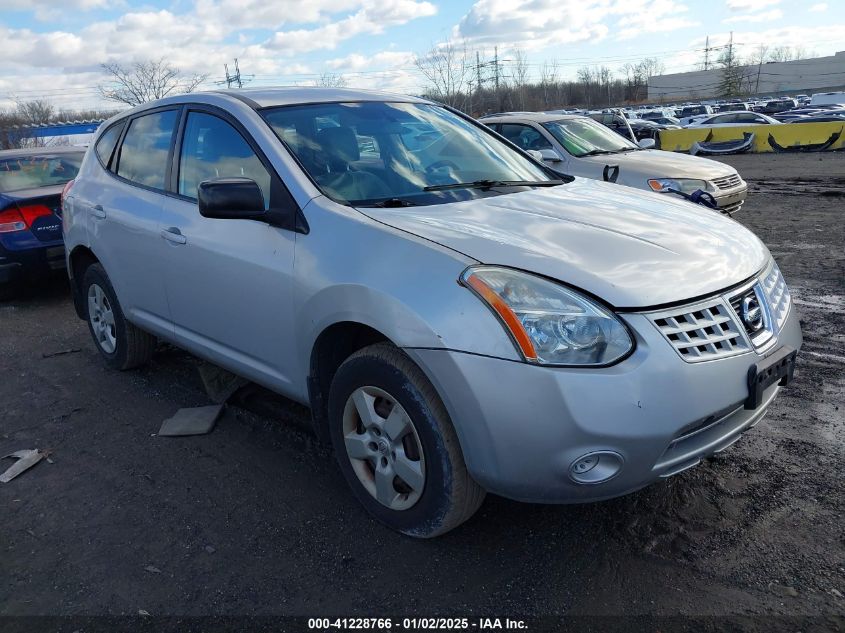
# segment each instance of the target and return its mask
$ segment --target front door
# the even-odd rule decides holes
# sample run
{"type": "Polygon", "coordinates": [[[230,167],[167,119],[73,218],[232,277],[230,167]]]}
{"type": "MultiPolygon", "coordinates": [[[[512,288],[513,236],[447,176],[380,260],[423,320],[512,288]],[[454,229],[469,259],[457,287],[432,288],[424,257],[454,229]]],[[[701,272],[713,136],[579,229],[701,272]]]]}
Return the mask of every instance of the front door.
{"type": "Polygon", "coordinates": [[[273,179],[277,177],[242,134],[229,122],[209,112],[195,110],[187,112],[182,140],[173,164],[178,171],[176,197],[170,197],[165,203],[160,222],[161,239],[165,242],[165,286],[177,340],[186,348],[241,375],[284,393],[289,390],[293,364],[292,343],[292,280],[295,240],[295,233],[254,220],[212,219],[200,216],[196,199],[198,183],[212,178],[238,176],[251,178],[258,183],[269,207],[273,179]]]}

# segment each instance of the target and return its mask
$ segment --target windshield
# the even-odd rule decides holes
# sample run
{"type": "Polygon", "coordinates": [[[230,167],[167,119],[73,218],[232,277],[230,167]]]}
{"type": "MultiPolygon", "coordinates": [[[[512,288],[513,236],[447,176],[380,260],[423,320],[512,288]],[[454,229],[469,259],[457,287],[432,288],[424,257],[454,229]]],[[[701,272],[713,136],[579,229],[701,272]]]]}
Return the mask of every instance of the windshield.
{"type": "Polygon", "coordinates": [[[4,192],[61,185],[76,177],[85,152],[65,153],[53,155],[23,155],[6,158],[0,158],[0,192],[4,192]]]}
{"type": "Polygon", "coordinates": [[[638,146],[612,130],[588,118],[578,118],[553,121],[542,124],[572,156],[579,157],[595,154],[617,153],[618,152],[638,149],[638,146]]]}
{"type": "Polygon", "coordinates": [[[263,110],[262,114],[276,134],[297,158],[304,169],[325,194],[338,202],[362,206],[385,201],[394,202],[389,206],[434,204],[513,192],[513,186],[505,190],[496,186],[440,187],[462,183],[513,181],[545,182],[554,180],[543,168],[507,145],[481,126],[477,126],[442,107],[429,104],[372,102],[357,102],[283,106],[263,110]]]}

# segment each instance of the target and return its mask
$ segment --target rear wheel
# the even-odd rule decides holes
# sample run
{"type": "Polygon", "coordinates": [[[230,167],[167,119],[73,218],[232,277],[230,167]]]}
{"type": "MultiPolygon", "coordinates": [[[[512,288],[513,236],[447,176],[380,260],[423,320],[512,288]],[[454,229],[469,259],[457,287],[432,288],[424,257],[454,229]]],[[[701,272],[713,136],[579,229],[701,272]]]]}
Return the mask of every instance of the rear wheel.
{"type": "Polygon", "coordinates": [[[482,503],[486,492],[469,476],[455,431],[443,404],[431,384],[419,368],[400,349],[382,342],[356,352],[341,365],[332,382],[329,399],[330,434],[341,470],[356,496],[369,512],[391,528],[415,537],[433,537],[453,529],[471,517],[482,503]]]}
{"type": "Polygon", "coordinates": [[[109,366],[115,369],[124,370],[140,366],[147,362],[151,357],[156,345],[156,338],[138,328],[126,320],[108,277],[100,264],[93,264],[87,268],[83,277],[82,292],[85,303],[86,317],[91,335],[99,352],[109,366]]]}
{"type": "Polygon", "coordinates": [[[0,284],[0,301],[7,301],[15,298],[19,295],[21,288],[21,284],[16,280],[4,284],[0,284]]]}

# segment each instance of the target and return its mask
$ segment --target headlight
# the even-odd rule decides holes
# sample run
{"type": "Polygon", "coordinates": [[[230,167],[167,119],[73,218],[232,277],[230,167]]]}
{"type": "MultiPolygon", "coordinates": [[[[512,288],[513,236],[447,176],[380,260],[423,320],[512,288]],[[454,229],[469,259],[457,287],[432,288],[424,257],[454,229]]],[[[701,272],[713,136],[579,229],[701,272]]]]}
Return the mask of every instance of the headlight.
{"type": "Polygon", "coordinates": [[[674,189],[683,193],[691,194],[697,190],[708,190],[706,181],[695,179],[652,179],[647,181],[652,190],[658,192],[664,192],[670,189],[674,189]]]}
{"type": "Polygon", "coordinates": [[[529,362],[552,365],[602,366],[612,363],[627,355],[633,349],[633,342],[626,328],[618,318],[596,302],[572,290],[538,276],[510,269],[490,266],[469,267],[461,276],[461,283],[474,291],[498,316],[525,359],[529,362]]]}

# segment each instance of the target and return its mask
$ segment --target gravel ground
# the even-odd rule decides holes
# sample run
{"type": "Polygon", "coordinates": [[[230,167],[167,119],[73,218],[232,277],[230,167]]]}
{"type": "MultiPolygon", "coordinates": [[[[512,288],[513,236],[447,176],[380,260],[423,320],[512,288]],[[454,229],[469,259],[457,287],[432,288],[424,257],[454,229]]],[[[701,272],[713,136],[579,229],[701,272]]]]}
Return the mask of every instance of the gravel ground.
{"type": "MultiPolygon", "coordinates": [[[[52,464],[42,463],[0,489],[0,615],[61,615],[137,614],[140,609],[155,615],[377,615],[712,614],[841,616],[845,611],[845,498],[842,473],[845,462],[845,155],[821,160],[812,156],[743,156],[731,158],[752,186],[750,199],[737,218],[769,244],[791,286],[803,322],[805,341],[795,385],[782,393],[763,422],[720,457],[625,498],[583,506],[531,506],[489,496],[479,513],[460,529],[433,541],[415,541],[375,524],[352,499],[329,451],[310,434],[306,409],[256,388],[243,390],[210,435],[177,439],[156,436],[160,423],[181,407],[208,404],[192,356],[164,346],[147,368],[122,374],[104,368],[82,322],[77,320],[62,280],[0,308],[0,454],[32,447],[53,450],[52,464]]],[[[817,626],[841,627],[842,620],[820,619],[817,626]]]]}

